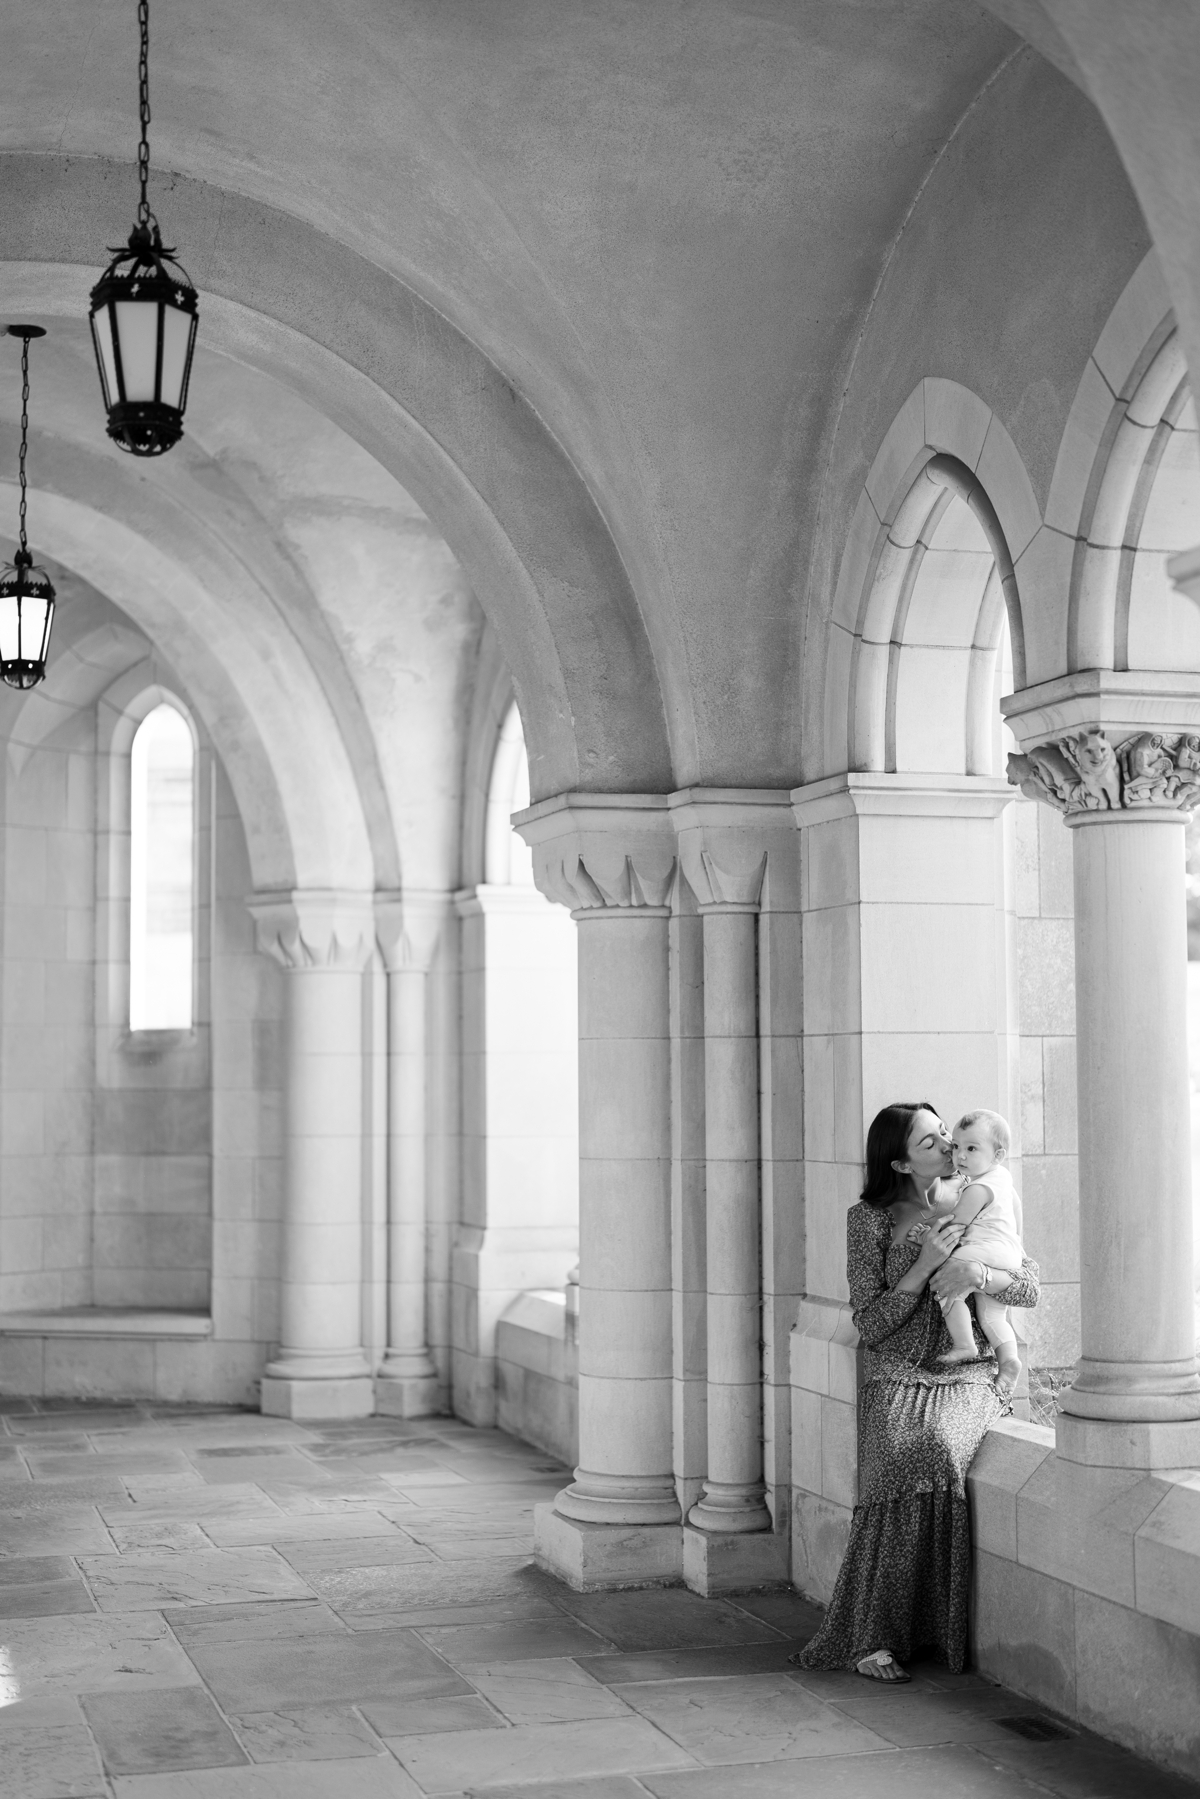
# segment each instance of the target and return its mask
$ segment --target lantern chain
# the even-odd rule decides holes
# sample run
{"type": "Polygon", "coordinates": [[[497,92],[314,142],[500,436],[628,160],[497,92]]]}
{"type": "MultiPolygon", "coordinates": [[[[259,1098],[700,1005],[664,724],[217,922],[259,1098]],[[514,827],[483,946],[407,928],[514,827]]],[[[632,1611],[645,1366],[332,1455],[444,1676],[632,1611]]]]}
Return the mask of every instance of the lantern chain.
{"type": "Polygon", "coordinates": [[[139,69],[139,113],[141,132],[138,153],[138,167],[140,186],[140,196],[137,212],[138,225],[148,229],[157,223],[151,210],[148,198],[149,162],[149,141],[148,134],[151,117],[149,94],[149,29],[148,0],[138,0],[138,17],[140,36],[139,69]]]}
{"type": "Polygon", "coordinates": [[[27,485],[26,466],[28,423],[28,404],[30,391],[29,378],[29,338],[24,338],[22,344],[22,394],[21,433],[19,457],[19,522],[20,552],[23,559],[28,560],[26,520],[27,510],[27,485]]]}

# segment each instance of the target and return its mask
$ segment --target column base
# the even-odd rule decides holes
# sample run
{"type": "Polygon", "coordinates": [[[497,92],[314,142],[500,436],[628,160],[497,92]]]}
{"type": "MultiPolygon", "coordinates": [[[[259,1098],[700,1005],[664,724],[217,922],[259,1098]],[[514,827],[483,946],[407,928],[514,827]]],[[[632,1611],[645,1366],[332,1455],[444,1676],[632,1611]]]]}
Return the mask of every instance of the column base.
{"type": "Polygon", "coordinates": [[[755,1533],[733,1533],[694,1529],[689,1522],[682,1530],[683,1581],[689,1589],[704,1596],[768,1588],[785,1588],[789,1585],[786,1550],[783,1540],[770,1530],[761,1530],[755,1533]]]}
{"type": "Polygon", "coordinates": [[[606,1525],[679,1525],[682,1517],[671,1476],[648,1477],[604,1475],[577,1468],[575,1482],[557,1495],[554,1505],[560,1516],[578,1521],[606,1525]]]}
{"type": "Polygon", "coordinates": [[[1154,1363],[1109,1362],[1083,1357],[1077,1365],[1074,1381],[1059,1397],[1060,1410],[1075,1417],[1123,1423],[1132,1420],[1149,1424],[1200,1421],[1200,1380],[1195,1355],[1175,1361],[1154,1363]]]}
{"type": "Polygon", "coordinates": [[[297,1379],[264,1375],[261,1384],[260,1410],[263,1414],[305,1421],[348,1419],[372,1416],[376,1410],[373,1383],[369,1376],[319,1379],[297,1379]]]}
{"type": "Polygon", "coordinates": [[[1060,1460],[1092,1466],[1146,1470],[1200,1468],[1200,1419],[1177,1421],[1125,1421],[1093,1419],[1060,1412],[1056,1420],[1056,1452],[1060,1460]]]}
{"type": "Polygon", "coordinates": [[[679,1585],[683,1577],[682,1534],[679,1524],[598,1524],[566,1517],[553,1504],[535,1506],[534,1551],[539,1566],[578,1592],[641,1587],[679,1585]]]}
{"type": "Polygon", "coordinates": [[[440,1413],[437,1375],[401,1375],[388,1373],[385,1366],[376,1377],[374,1382],[375,1410],[380,1415],[406,1419],[433,1416],[440,1413]]]}
{"type": "Polygon", "coordinates": [[[696,1530],[725,1535],[742,1534],[758,1534],[771,1531],[773,1523],[761,1485],[718,1483],[706,1482],[702,1497],[691,1509],[686,1523],[696,1530]]]}

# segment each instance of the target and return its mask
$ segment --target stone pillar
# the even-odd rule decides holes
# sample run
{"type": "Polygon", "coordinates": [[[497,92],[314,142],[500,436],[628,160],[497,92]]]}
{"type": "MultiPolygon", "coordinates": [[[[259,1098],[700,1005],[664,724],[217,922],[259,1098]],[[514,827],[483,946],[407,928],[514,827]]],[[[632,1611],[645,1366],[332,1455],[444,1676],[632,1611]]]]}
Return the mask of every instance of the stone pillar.
{"type": "Polygon", "coordinates": [[[675,845],[664,796],[571,795],[540,802],[518,816],[514,823],[532,847],[538,887],[569,905],[579,925],[580,1141],[580,1459],[573,1483],[536,1514],[535,1547],[540,1563],[578,1588],[675,1581],[683,1571],[680,1515],[672,1469],[671,1139],[668,974],[668,904],[675,871],[675,845]]]}
{"type": "Polygon", "coordinates": [[[857,1497],[857,1335],[849,1308],[845,1266],[845,1217],[861,1191],[866,1130],[877,1111],[889,1101],[928,1098],[952,1121],[970,1105],[987,1105],[1017,1123],[1018,1111],[1005,950],[1002,817],[1014,797],[1006,782],[989,777],[851,772],[813,783],[792,794],[795,821],[801,828],[801,899],[803,910],[805,1288],[791,1340],[792,1578],[800,1591],[827,1602],[841,1562],[857,1497]]]}
{"type": "Polygon", "coordinates": [[[439,1410],[437,1374],[428,1348],[427,1317],[427,1005],[429,970],[447,914],[448,895],[417,892],[376,901],[377,934],[387,968],[388,996],[387,1088],[388,1288],[388,1347],[375,1381],[376,1409],[383,1414],[402,1417],[428,1416],[439,1410]]]}
{"type": "Polygon", "coordinates": [[[1059,1459],[1105,1467],[1157,1468],[1200,1463],[1200,1389],[1193,1314],[1190,1119],[1186,1018],[1185,820],[1200,797],[1200,731],[1177,728],[1200,719],[1200,694],[1169,709],[1162,728],[1147,728],[1147,707],[1122,690],[1145,676],[1101,676],[1118,691],[1039,700],[1037,689],[1013,697],[1026,753],[1009,757],[1010,780],[1063,812],[1074,837],[1075,965],[1078,1048],[1082,1353],[1072,1387],[1060,1395],[1059,1459]]]}
{"type": "Polygon", "coordinates": [[[707,1294],[707,1469],[702,1496],[689,1512],[684,1542],[685,1579],[700,1591],[709,1592],[783,1578],[786,1559],[770,1534],[773,1521],[765,1500],[763,1445],[764,1331],[760,1129],[759,984],[758,949],[759,909],[769,862],[774,857],[779,900],[794,884],[796,834],[787,793],[693,790],[673,794],[670,803],[684,871],[703,919],[704,1140],[707,1294]]]}
{"type": "Polygon", "coordinates": [[[372,1384],[362,1342],[363,1110],[362,977],[375,945],[370,895],[322,891],[256,896],[250,903],[260,946],[286,968],[285,1208],[279,1356],[267,1366],[262,1385],[262,1411],[295,1418],[365,1417],[374,1411],[372,1384]]]}

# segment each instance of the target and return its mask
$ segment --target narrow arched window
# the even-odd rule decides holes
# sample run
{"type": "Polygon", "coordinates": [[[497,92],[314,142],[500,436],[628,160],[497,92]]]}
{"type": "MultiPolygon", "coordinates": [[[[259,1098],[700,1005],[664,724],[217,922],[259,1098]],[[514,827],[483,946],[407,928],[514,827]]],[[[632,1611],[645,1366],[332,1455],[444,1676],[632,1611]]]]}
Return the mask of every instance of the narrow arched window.
{"type": "Polygon", "coordinates": [[[511,825],[511,815],[530,806],[528,761],[521,718],[517,705],[513,702],[504,721],[497,744],[489,789],[485,829],[485,879],[490,885],[534,886],[532,852],[511,825]]]}
{"type": "Polygon", "coordinates": [[[130,928],[130,1030],[190,1029],[193,1022],[195,877],[195,746],[189,725],[173,705],[162,703],[147,715],[134,736],[131,755],[130,928]]]}

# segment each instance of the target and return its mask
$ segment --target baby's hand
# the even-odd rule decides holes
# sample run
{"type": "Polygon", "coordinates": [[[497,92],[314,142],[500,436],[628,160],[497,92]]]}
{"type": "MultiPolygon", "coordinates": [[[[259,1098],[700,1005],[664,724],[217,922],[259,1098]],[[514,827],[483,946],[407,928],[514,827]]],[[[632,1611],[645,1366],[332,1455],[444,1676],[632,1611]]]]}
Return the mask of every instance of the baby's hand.
{"type": "Polygon", "coordinates": [[[923,1241],[931,1229],[931,1225],[927,1223],[917,1223],[910,1227],[905,1240],[907,1244],[917,1244],[923,1241]]]}

